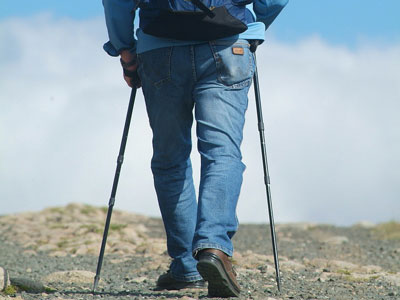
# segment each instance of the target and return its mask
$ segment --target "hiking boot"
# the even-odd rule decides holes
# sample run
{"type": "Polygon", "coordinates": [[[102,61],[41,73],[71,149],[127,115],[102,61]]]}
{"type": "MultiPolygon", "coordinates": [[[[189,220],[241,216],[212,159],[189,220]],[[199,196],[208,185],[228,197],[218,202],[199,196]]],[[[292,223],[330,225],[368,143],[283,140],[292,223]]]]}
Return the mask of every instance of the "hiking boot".
{"type": "Polygon", "coordinates": [[[240,293],[240,287],[236,280],[236,273],[232,267],[232,264],[228,256],[222,251],[215,249],[205,249],[200,252],[198,256],[198,261],[197,268],[204,280],[208,282],[208,296],[213,297],[238,297],[240,293]]]}
{"type": "Polygon", "coordinates": [[[160,275],[157,281],[156,286],[156,290],[171,290],[192,289],[197,289],[206,288],[206,284],[204,280],[200,280],[188,282],[178,280],[172,277],[171,273],[168,271],[164,274],[160,275]]]}

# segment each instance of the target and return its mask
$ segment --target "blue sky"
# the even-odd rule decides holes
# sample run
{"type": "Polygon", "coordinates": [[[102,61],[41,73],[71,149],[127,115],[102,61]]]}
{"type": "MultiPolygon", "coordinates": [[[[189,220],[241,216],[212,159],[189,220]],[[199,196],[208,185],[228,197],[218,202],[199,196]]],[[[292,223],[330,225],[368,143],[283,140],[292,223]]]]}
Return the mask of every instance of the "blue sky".
{"type": "MultiPolygon", "coordinates": [[[[377,43],[386,44],[400,41],[400,23],[399,19],[400,1],[396,0],[386,0],[382,1],[370,0],[332,0],[328,1],[314,0],[291,0],[272,28],[271,33],[276,39],[286,42],[295,42],[307,36],[316,35],[331,43],[354,47],[362,43],[377,43]]],[[[50,12],[56,17],[69,17],[77,19],[85,19],[102,15],[102,9],[101,0],[11,0],[0,0],[0,19],[12,16],[24,17],[45,12],[50,12]]]]}

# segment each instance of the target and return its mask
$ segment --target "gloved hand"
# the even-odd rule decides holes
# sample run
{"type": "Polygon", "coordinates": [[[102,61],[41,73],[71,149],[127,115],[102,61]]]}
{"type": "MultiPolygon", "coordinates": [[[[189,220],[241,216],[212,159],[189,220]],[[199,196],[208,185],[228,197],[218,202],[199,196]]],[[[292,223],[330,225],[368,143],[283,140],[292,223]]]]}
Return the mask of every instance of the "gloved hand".
{"type": "Polygon", "coordinates": [[[141,86],[141,81],[139,77],[137,72],[138,64],[136,55],[135,55],[128,51],[122,51],[120,60],[123,71],[124,80],[125,80],[128,85],[132,88],[140,88],[141,86]]]}

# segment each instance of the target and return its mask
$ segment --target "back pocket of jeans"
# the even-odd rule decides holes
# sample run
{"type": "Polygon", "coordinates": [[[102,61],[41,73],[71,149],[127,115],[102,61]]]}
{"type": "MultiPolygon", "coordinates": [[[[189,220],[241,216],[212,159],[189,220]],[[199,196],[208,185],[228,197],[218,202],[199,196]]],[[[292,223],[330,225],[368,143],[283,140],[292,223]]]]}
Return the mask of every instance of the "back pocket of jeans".
{"type": "Polygon", "coordinates": [[[164,83],[170,80],[171,76],[171,63],[172,47],[166,47],[148,51],[143,53],[138,54],[139,72],[142,82],[142,84],[151,84],[156,87],[158,87],[164,83]]]}
{"type": "Polygon", "coordinates": [[[232,44],[220,42],[215,43],[211,43],[215,60],[218,79],[221,83],[232,88],[239,88],[250,85],[252,76],[254,71],[251,54],[248,43],[243,42],[239,42],[232,44]]]}

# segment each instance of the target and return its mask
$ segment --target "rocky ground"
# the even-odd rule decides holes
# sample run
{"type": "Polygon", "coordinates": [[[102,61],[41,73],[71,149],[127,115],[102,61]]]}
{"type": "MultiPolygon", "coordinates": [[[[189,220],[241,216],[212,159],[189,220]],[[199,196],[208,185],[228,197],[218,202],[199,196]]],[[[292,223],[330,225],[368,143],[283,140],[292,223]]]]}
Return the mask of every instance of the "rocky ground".
{"type": "MultiPolygon", "coordinates": [[[[8,270],[12,285],[0,294],[0,299],[56,299],[60,300],[79,299],[85,300],[100,299],[175,299],[187,300],[207,298],[207,290],[190,290],[178,292],[154,291],[155,281],[160,274],[167,270],[169,262],[165,244],[164,231],[160,220],[114,210],[106,250],[99,287],[95,295],[91,292],[107,209],[78,204],[72,204],[65,207],[46,209],[40,212],[18,214],[0,217],[0,266],[8,270]]],[[[390,222],[377,225],[363,223],[349,227],[309,224],[280,224],[276,225],[282,281],[282,292],[277,292],[270,236],[268,225],[242,225],[234,239],[235,250],[234,261],[242,288],[241,299],[400,299],[400,223],[390,222]]]]}

